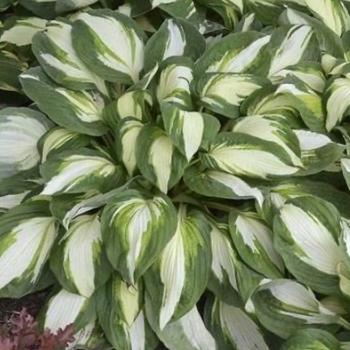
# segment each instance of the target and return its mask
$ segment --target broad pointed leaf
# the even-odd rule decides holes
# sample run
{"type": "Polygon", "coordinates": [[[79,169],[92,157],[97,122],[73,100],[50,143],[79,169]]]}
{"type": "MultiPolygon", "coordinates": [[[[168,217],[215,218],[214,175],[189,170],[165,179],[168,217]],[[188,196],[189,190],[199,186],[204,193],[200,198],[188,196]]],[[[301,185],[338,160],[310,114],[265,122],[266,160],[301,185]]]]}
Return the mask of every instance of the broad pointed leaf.
{"type": "Polygon", "coordinates": [[[144,177],[159,188],[163,193],[167,193],[169,189],[175,185],[180,179],[183,174],[187,162],[185,157],[175,148],[170,137],[161,129],[157,127],[149,125],[146,125],[141,129],[136,147],[136,159],[137,165],[144,177]]]}
{"type": "Polygon", "coordinates": [[[106,282],[111,272],[111,268],[106,256],[104,245],[102,241],[101,226],[98,215],[81,215],[72,221],[69,228],[56,244],[50,257],[50,266],[62,286],[68,291],[76,293],[87,297],[91,297],[95,290],[106,282]]]}
{"type": "Polygon", "coordinates": [[[170,104],[163,103],[161,106],[162,116],[166,132],[168,133],[173,143],[186,158],[188,163],[194,155],[205,141],[207,141],[214,137],[220,128],[219,120],[212,116],[207,114],[196,112],[188,112],[180,109],[170,104]]]}
{"type": "Polygon", "coordinates": [[[40,171],[46,182],[45,187],[42,194],[47,195],[66,193],[77,193],[87,191],[92,188],[96,190],[101,190],[117,187],[123,181],[124,175],[121,167],[114,164],[108,159],[104,158],[98,151],[82,148],[74,151],[67,151],[60,153],[56,156],[49,159],[41,165],[40,171]]]}
{"type": "Polygon", "coordinates": [[[204,291],[206,287],[209,275],[212,258],[210,242],[210,226],[206,218],[201,212],[189,208],[185,206],[180,206],[177,219],[177,228],[175,234],[166,246],[159,258],[146,273],[145,277],[146,289],[149,295],[151,306],[154,311],[155,319],[153,322],[161,331],[170,321],[176,321],[192,309],[204,291]]]}
{"type": "Polygon", "coordinates": [[[195,76],[201,77],[205,73],[259,73],[262,75],[267,72],[268,67],[266,57],[267,53],[265,51],[268,43],[270,39],[270,35],[265,35],[261,33],[250,31],[251,32],[234,33],[229,35],[215,43],[208,49],[206,51],[198,61],[195,70],[195,76]],[[266,64],[262,64],[264,60],[266,64]]]}
{"type": "Polygon", "coordinates": [[[306,5],[314,15],[315,17],[320,19],[327,26],[334,31],[337,35],[341,36],[345,32],[350,29],[350,16],[345,6],[342,1],[338,0],[304,0],[306,5]]]}
{"type": "Polygon", "coordinates": [[[201,154],[201,158],[204,164],[214,170],[220,170],[234,175],[265,179],[281,176],[292,175],[298,171],[298,167],[293,166],[289,156],[284,149],[274,142],[264,141],[250,135],[233,132],[219,133],[214,140],[210,142],[208,152],[201,154]]]}
{"type": "Polygon", "coordinates": [[[190,59],[181,57],[172,57],[165,62],[160,74],[159,80],[156,92],[157,98],[159,103],[164,102],[168,102],[177,105],[181,108],[188,109],[192,109],[192,100],[190,88],[190,85],[193,79],[193,64],[190,59]]]}
{"type": "Polygon", "coordinates": [[[338,323],[340,316],[325,308],[316,298],[312,291],[303,285],[295,281],[284,279],[277,279],[260,285],[251,297],[251,301],[254,307],[255,313],[259,320],[265,328],[282,338],[287,338],[296,331],[304,328],[319,325],[326,325],[338,323]]]}
{"type": "Polygon", "coordinates": [[[0,111],[0,179],[5,178],[21,171],[30,169],[39,164],[40,156],[37,148],[37,144],[39,140],[53,125],[42,113],[28,108],[10,108],[5,108],[0,111]]]}
{"type": "Polygon", "coordinates": [[[91,137],[87,135],[81,134],[67,129],[62,127],[54,127],[44,134],[38,142],[38,148],[41,155],[41,162],[45,162],[47,158],[51,157],[59,152],[65,151],[71,149],[75,149],[83,147],[88,145],[91,141],[91,137]]]}
{"type": "Polygon", "coordinates": [[[151,326],[155,330],[158,337],[169,350],[176,350],[180,348],[188,350],[218,350],[213,337],[207,329],[196,306],[195,306],[187,313],[179,319],[166,325],[164,329],[160,330],[158,325],[154,321],[155,317],[152,305],[149,301],[150,299],[146,297],[146,311],[147,317],[151,322],[151,326]]]}
{"type": "Polygon", "coordinates": [[[237,266],[237,255],[229,236],[228,225],[216,222],[212,219],[210,219],[211,227],[211,233],[210,233],[213,258],[211,268],[211,272],[208,284],[208,289],[212,291],[219,299],[231,305],[240,306],[242,305],[242,301],[238,292],[236,264],[237,266]]]}
{"type": "Polygon", "coordinates": [[[177,222],[175,209],[169,198],[162,194],[154,195],[133,190],[126,190],[114,198],[112,203],[108,204],[105,208],[102,215],[102,230],[103,240],[106,245],[107,256],[115,269],[117,269],[128,283],[134,284],[156,260],[164,248],[175,234],[177,222]]]}
{"type": "Polygon", "coordinates": [[[13,21],[9,27],[5,21],[5,29],[0,37],[0,42],[5,42],[13,44],[17,46],[31,45],[33,36],[39,31],[43,30],[45,28],[47,21],[43,19],[35,17],[29,17],[27,18],[18,18],[13,21]]]}
{"type": "Polygon", "coordinates": [[[301,155],[301,151],[298,138],[297,137],[287,123],[284,123],[273,117],[263,116],[249,116],[238,120],[233,127],[231,131],[251,135],[260,139],[273,142],[279,145],[287,152],[291,159],[292,163],[296,166],[302,166],[301,155]]]}
{"type": "Polygon", "coordinates": [[[288,76],[283,82],[277,89],[276,94],[282,94],[289,97],[293,101],[293,105],[300,113],[301,117],[310,130],[316,132],[325,132],[325,125],[326,117],[325,112],[323,108],[322,101],[322,97],[311,89],[310,87],[297,77],[288,76]]]}
{"type": "Polygon", "coordinates": [[[108,81],[128,84],[137,83],[140,78],[140,73],[143,68],[144,46],[144,33],[132,19],[120,13],[107,9],[101,10],[94,10],[87,12],[83,12],[78,15],[73,25],[72,32],[72,42],[78,56],[90,70],[102,78],[108,81]]]}
{"type": "Polygon", "coordinates": [[[270,82],[266,79],[258,76],[246,74],[224,73],[207,73],[201,77],[197,84],[197,88],[200,99],[200,103],[205,107],[212,111],[223,115],[230,118],[235,118],[239,116],[239,108],[242,102],[255,91],[258,90],[270,82]]]}
{"type": "Polygon", "coordinates": [[[138,119],[129,117],[125,118],[119,123],[117,133],[118,137],[116,138],[117,148],[117,152],[127,171],[130,177],[137,170],[136,151],[137,141],[138,143],[138,137],[143,125],[138,119]]]}
{"type": "Polygon", "coordinates": [[[302,61],[315,60],[319,57],[320,51],[319,53],[318,43],[311,27],[306,25],[298,25],[294,26],[284,26],[274,31],[270,41],[271,49],[274,52],[268,76],[273,82],[279,79],[280,73],[285,68],[296,65],[302,61]]]}
{"type": "Polygon", "coordinates": [[[95,309],[96,305],[96,299],[94,296],[89,298],[76,294],[70,293],[63,289],[60,289],[48,300],[42,309],[39,316],[41,328],[44,329],[49,329],[55,333],[61,328],[62,329],[71,324],[74,324],[74,331],[77,332],[79,331],[89,324],[95,321],[96,317],[96,313],[95,309]]]}
{"type": "Polygon", "coordinates": [[[281,254],[288,270],[301,282],[306,284],[316,291],[323,293],[330,294],[338,290],[337,266],[340,261],[341,251],[337,241],[340,234],[340,215],[334,206],[324,200],[310,196],[305,196],[288,200],[281,208],[274,219],[273,228],[275,236],[275,243],[277,251],[281,254]]]}
{"type": "Polygon", "coordinates": [[[184,181],[191,190],[205,196],[229,199],[243,199],[254,198],[261,204],[263,200],[263,195],[259,189],[251,185],[244,180],[234,175],[221,171],[207,169],[202,171],[200,169],[196,164],[187,168],[186,169],[184,175],[184,181]]]}
{"type": "Polygon", "coordinates": [[[240,308],[227,304],[217,298],[207,301],[205,311],[206,323],[211,332],[214,336],[220,349],[225,350],[237,349],[238,350],[269,350],[269,348],[258,325],[248,315],[245,311],[240,308]]]}
{"type": "Polygon", "coordinates": [[[250,267],[268,278],[279,278],[283,277],[284,271],[284,264],[282,259],[276,250],[273,243],[273,233],[267,225],[256,213],[250,212],[239,212],[234,210],[230,212],[229,221],[230,233],[235,246],[242,259],[250,267]]]}
{"type": "Polygon", "coordinates": [[[205,42],[204,38],[196,28],[189,22],[181,18],[173,18],[171,19],[166,19],[155,34],[150,39],[147,43],[145,50],[145,70],[146,72],[150,70],[158,63],[162,62],[168,58],[174,56],[181,56],[188,57],[194,61],[205,51],[205,42]],[[195,41],[196,45],[192,45],[195,41]]]}
{"type": "Polygon", "coordinates": [[[97,308],[98,312],[99,321],[109,342],[117,349],[136,350],[152,350],[156,347],[158,340],[152,331],[149,326],[142,308],[143,304],[143,291],[142,284],[138,283],[134,285],[129,285],[115,272],[108,283],[99,291],[97,308]]]}
{"type": "Polygon", "coordinates": [[[73,47],[71,38],[72,26],[69,22],[61,20],[55,20],[48,23],[45,30],[38,33],[34,36],[32,45],[33,51],[42,68],[56,83],[73,90],[77,90],[90,89],[96,87],[107,96],[107,92],[104,81],[98,76],[89,70],[78,57],[73,47]]]}
{"type": "Polygon", "coordinates": [[[36,201],[22,204],[10,210],[0,217],[0,295],[10,297],[20,297],[32,291],[42,272],[57,234],[56,220],[51,215],[48,209],[48,202],[44,201],[36,201]]]}
{"type": "Polygon", "coordinates": [[[104,102],[101,95],[97,93],[88,91],[80,91],[68,90],[53,83],[44,73],[41,68],[37,67],[28,70],[20,76],[20,80],[24,91],[32,100],[36,102],[39,108],[45,113],[57,124],[74,131],[94,136],[99,136],[107,132],[107,127],[102,121],[102,110],[104,106],[104,102]]]}

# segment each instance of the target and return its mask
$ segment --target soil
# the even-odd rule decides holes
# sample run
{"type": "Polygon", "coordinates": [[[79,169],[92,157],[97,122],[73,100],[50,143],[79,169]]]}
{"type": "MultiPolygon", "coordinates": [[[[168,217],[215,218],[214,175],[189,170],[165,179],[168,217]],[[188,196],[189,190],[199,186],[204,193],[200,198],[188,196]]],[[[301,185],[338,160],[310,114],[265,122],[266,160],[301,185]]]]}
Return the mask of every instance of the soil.
{"type": "Polygon", "coordinates": [[[0,298],[0,324],[6,323],[11,317],[13,315],[20,312],[22,308],[26,308],[29,314],[35,318],[50,292],[50,289],[46,289],[46,290],[27,295],[19,299],[15,298],[0,298]]]}

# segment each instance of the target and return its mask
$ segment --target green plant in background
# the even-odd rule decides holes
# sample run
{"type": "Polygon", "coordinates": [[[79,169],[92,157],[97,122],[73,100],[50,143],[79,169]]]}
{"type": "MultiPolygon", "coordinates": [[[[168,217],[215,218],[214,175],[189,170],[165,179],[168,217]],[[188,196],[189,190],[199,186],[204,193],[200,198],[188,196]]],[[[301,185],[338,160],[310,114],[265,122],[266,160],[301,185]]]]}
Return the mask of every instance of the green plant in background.
{"type": "Polygon", "coordinates": [[[125,350],[153,350],[161,342],[171,350],[350,349],[350,160],[349,156],[350,66],[350,2],[337,0],[226,0],[130,1],[120,6],[107,1],[60,0],[54,1],[25,0],[17,2],[0,0],[0,8],[21,15],[5,20],[1,31],[0,88],[31,100],[25,107],[6,107],[0,111],[0,297],[19,297],[54,284],[54,293],[41,311],[40,326],[54,331],[73,323],[79,344],[89,348],[125,350]]]}

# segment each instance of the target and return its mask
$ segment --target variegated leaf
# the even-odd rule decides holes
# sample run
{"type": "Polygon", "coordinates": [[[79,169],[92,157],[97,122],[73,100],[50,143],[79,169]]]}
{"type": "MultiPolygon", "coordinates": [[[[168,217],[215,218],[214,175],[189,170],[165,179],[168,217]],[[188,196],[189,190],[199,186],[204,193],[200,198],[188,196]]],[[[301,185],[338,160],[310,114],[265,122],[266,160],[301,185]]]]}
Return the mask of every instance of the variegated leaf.
{"type": "Polygon", "coordinates": [[[212,116],[207,114],[196,112],[189,112],[182,110],[171,104],[163,103],[161,107],[162,116],[166,132],[168,133],[173,143],[177,148],[186,158],[188,163],[204,142],[209,140],[217,134],[220,128],[220,124],[219,120],[212,116]]]}
{"type": "Polygon", "coordinates": [[[155,320],[156,319],[150,298],[146,298],[146,311],[147,317],[150,321],[152,328],[155,330],[158,337],[169,350],[176,350],[180,348],[188,350],[218,350],[213,337],[207,329],[196,306],[179,319],[166,325],[161,331],[155,320]]]}
{"type": "Polygon", "coordinates": [[[263,326],[267,329],[280,337],[285,339],[298,330],[307,327],[334,324],[340,321],[340,316],[324,307],[316,298],[312,291],[303,285],[295,281],[284,279],[278,279],[271,281],[266,281],[259,286],[254,292],[251,297],[251,302],[256,315],[263,326]]]}
{"type": "Polygon", "coordinates": [[[91,137],[87,135],[81,134],[67,129],[62,127],[54,127],[44,134],[38,142],[38,148],[41,155],[41,161],[42,163],[46,161],[46,159],[54,155],[55,153],[71,149],[75,149],[87,146],[91,141],[91,137]]]}
{"type": "Polygon", "coordinates": [[[79,294],[88,298],[93,294],[95,290],[104,284],[107,280],[111,271],[111,267],[107,259],[103,242],[102,243],[101,225],[98,215],[81,215],[72,221],[69,228],[56,244],[50,257],[50,266],[56,277],[64,288],[68,291],[79,294]]]}
{"type": "Polygon", "coordinates": [[[60,328],[63,329],[69,325],[74,324],[74,331],[78,332],[96,320],[96,299],[94,296],[89,298],[76,294],[70,293],[63,289],[60,289],[48,300],[42,309],[40,314],[41,326],[42,329],[49,329],[55,334],[60,328]]]}
{"type": "Polygon", "coordinates": [[[324,24],[334,31],[337,35],[341,36],[345,32],[350,29],[350,16],[345,6],[342,1],[338,0],[304,0],[305,3],[309,10],[313,13],[315,17],[320,19],[324,24]]]}
{"type": "Polygon", "coordinates": [[[130,18],[120,13],[107,9],[93,10],[87,12],[83,12],[79,14],[73,24],[72,33],[72,42],[78,56],[90,70],[103,79],[113,82],[128,84],[137,83],[140,78],[140,73],[143,68],[144,48],[145,35],[138,25],[130,18]]]}
{"type": "Polygon", "coordinates": [[[24,200],[28,193],[38,187],[40,182],[40,176],[37,169],[32,170],[20,172],[7,178],[0,181],[0,214],[20,204],[24,200]]]}
{"type": "Polygon", "coordinates": [[[242,305],[242,300],[239,294],[238,289],[236,272],[237,259],[237,255],[229,236],[228,225],[216,222],[212,218],[208,218],[211,224],[211,233],[210,231],[212,253],[213,257],[210,276],[208,283],[208,289],[212,291],[219,299],[231,305],[240,306],[242,305]]]}
{"type": "Polygon", "coordinates": [[[134,190],[126,190],[114,198],[112,203],[108,204],[103,211],[101,220],[103,240],[106,245],[107,255],[113,267],[119,271],[125,280],[132,284],[139,279],[154,262],[158,257],[164,248],[175,234],[177,222],[175,209],[169,198],[162,194],[154,195],[134,190]]]}
{"type": "Polygon", "coordinates": [[[283,69],[279,71],[278,76],[282,78],[286,78],[289,75],[295,76],[308,86],[312,90],[318,93],[323,93],[325,86],[326,79],[323,70],[321,63],[311,61],[304,61],[297,65],[283,69]]]}
{"type": "Polygon", "coordinates": [[[143,125],[137,118],[128,117],[121,120],[118,126],[117,133],[118,137],[116,138],[117,148],[117,152],[127,171],[130,177],[137,169],[136,152],[136,148],[138,140],[139,134],[143,126],[143,125]]]}
{"type": "Polygon", "coordinates": [[[160,189],[163,193],[167,193],[169,189],[175,185],[179,181],[183,174],[185,166],[187,165],[187,160],[174,146],[170,137],[160,128],[150,125],[145,125],[142,128],[138,137],[136,148],[136,159],[137,165],[144,177],[160,189]]]}
{"type": "Polygon", "coordinates": [[[318,132],[325,132],[325,127],[326,115],[325,115],[322,103],[322,97],[311,89],[308,85],[298,78],[294,76],[288,76],[279,87],[276,91],[276,94],[281,94],[290,98],[293,103],[293,107],[299,111],[300,115],[304,122],[311,131],[318,132]]]}
{"type": "Polygon", "coordinates": [[[275,245],[277,250],[281,255],[285,263],[288,270],[302,283],[306,284],[316,291],[321,293],[330,294],[339,290],[339,280],[337,274],[337,266],[341,259],[341,251],[338,244],[338,240],[340,233],[340,217],[339,213],[333,205],[319,198],[311,196],[301,196],[287,201],[280,209],[273,222],[273,229],[275,236],[275,245]]]}
{"type": "Polygon", "coordinates": [[[330,333],[326,331],[319,329],[311,329],[302,329],[297,331],[288,338],[283,344],[280,350],[289,350],[312,349],[328,350],[335,349],[341,349],[346,350],[342,347],[340,347],[340,342],[330,333]]]}
{"type": "Polygon", "coordinates": [[[262,75],[267,74],[268,70],[269,62],[267,50],[267,45],[270,39],[270,35],[266,35],[256,32],[250,31],[248,32],[235,33],[228,35],[211,46],[206,51],[197,62],[195,72],[195,77],[200,77],[205,73],[254,73],[262,75]]]}
{"type": "Polygon", "coordinates": [[[159,6],[160,9],[167,13],[174,18],[183,18],[195,25],[197,25],[203,19],[202,14],[200,10],[194,0],[178,0],[171,3],[164,4],[159,6]]]}
{"type": "Polygon", "coordinates": [[[0,42],[5,42],[13,44],[17,46],[31,45],[33,36],[39,31],[43,30],[45,28],[47,21],[43,19],[35,17],[29,17],[27,18],[21,18],[17,19],[11,24],[8,29],[5,21],[5,29],[0,37],[0,42]]]}
{"type": "Polygon", "coordinates": [[[0,217],[0,295],[3,297],[20,297],[31,292],[34,288],[39,279],[57,234],[56,220],[51,215],[48,209],[48,202],[44,201],[36,201],[22,204],[10,210],[0,217]]]}
{"type": "Polygon", "coordinates": [[[0,179],[5,178],[21,171],[30,169],[39,164],[40,156],[37,147],[38,140],[54,125],[42,113],[28,108],[13,108],[9,107],[0,110],[0,179]]]}
{"type": "Polygon", "coordinates": [[[107,338],[115,349],[136,350],[148,350],[153,349],[157,346],[158,341],[147,322],[144,312],[142,309],[143,303],[143,290],[141,282],[134,285],[129,285],[115,272],[108,283],[99,291],[97,308],[99,321],[107,338]]]}
{"type": "Polygon", "coordinates": [[[343,77],[337,77],[330,80],[327,84],[325,92],[325,96],[327,115],[326,124],[326,130],[329,132],[343,120],[348,114],[350,109],[350,105],[348,102],[348,96],[350,93],[350,78],[347,76],[343,77]]]}
{"type": "Polygon", "coordinates": [[[273,56],[268,76],[274,82],[280,80],[280,72],[284,70],[285,68],[296,65],[302,61],[309,61],[316,60],[320,54],[317,41],[310,26],[304,25],[297,25],[293,26],[284,26],[274,31],[271,37],[270,43],[273,56]]]}
{"type": "Polygon", "coordinates": [[[293,165],[289,156],[284,149],[274,142],[264,141],[250,135],[232,132],[226,132],[224,133],[219,133],[214,140],[209,143],[209,148],[207,152],[200,155],[203,162],[209,169],[223,171],[233,175],[244,176],[263,179],[274,178],[281,176],[291,175],[297,172],[299,168],[293,165]]]}
{"type": "Polygon", "coordinates": [[[45,75],[41,68],[37,67],[28,70],[19,77],[24,91],[33,101],[37,103],[38,107],[52,119],[57,124],[70,130],[94,136],[99,136],[107,132],[107,127],[102,121],[102,110],[104,106],[104,102],[101,95],[97,92],[83,91],[75,91],[66,89],[55,84],[45,75]]]}
{"type": "Polygon", "coordinates": [[[196,164],[185,169],[184,180],[187,186],[193,191],[205,196],[229,199],[243,199],[254,198],[261,204],[263,201],[263,194],[258,188],[250,185],[244,180],[234,175],[221,171],[205,169],[207,170],[200,170],[196,164]]]}
{"type": "Polygon", "coordinates": [[[44,190],[42,192],[43,195],[49,195],[65,193],[77,193],[87,191],[93,189],[102,191],[117,187],[123,182],[124,174],[120,166],[113,164],[110,160],[105,158],[98,151],[83,148],[72,151],[71,150],[60,153],[56,156],[49,159],[41,165],[40,172],[46,182],[44,190]]]}
{"type": "Polygon", "coordinates": [[[17,92],[21,91],[21,87],[18,78],[21,73],[27,69],[27,65],[19,60],[17,56],[9,52],[4,50],[0,50],[0,91],[2,90],[9,91],[13,91],[17,92]]]}
{"type": "Polygon", "coordinates": [[[205,107],[212,111],[223,115],[230,118],[235,118],[239,116],[239,108],[242,102],[255,91],[258,90],[270,82],[266,79],[258,76],[247,74],[223,73],[209,73],[201,76],[197,84],[197,88],[200,99],[200,103],[205,107]]]}
{"type": "Polygon", "coordinates": [[[228,304],[216,298],[214,300],[210,299],[207,301],[205,309],[205,320],[207,325],[217,342],[219,350],[228,350],[235,349],[240,350],[270,350],[263,336],[262,331],[252,318],[250,318],[246,312],[240,308],[228,304]]]}
{"type": "Polygon", "coordinates": [[[269,224],[272,224],[273,217],[276,213],[276,210],[280,209],[283,206],[287,199],[309,195],[318,197],[327,201],[334,205],[340,213],[342,217],[350,219],[350,214],[347,209],[350,205],[350,195],[344,191],[336,188],[335,186],[325,182],[317,181],[301,177],[300,178],[296,178],[292,181],[286,181],[270,188],[269,194],[265,194],[263,206],[264,217],[269,224]],[[271,212],[272,215],[265,215],[265,209],[271,212]],[[265,206],[270,208],[264,208],[265,206]]]}
{"type": "Polygon", "coordinates": [[[145,50],[145,71],[147,72],[153,68],[157,63],[161,63],[168,58],[174,56],[183,56],[192,59],[192,61],[196,61],[200,55],[205,51],[205,42],[204,38],[197,29],[197,28],[183,18],[171,18],[164,21],[158,30],[148,41],[145,50]],[[196,46],[192,44],[196,42],[196,46]]]}
{"type": "Polygon", "coordinates": [[[303,165],[301,159],[301,151],[298,138],[293,132],[293,131],[288,125],[288,124],[278,120],[276,117],[262,116],[256,115],[258,116],[248,116],[240,119],[233,125],[232,131],[235,132],[247,134],[258,138],[262,140],[270,141],[275,143],[282,147],[288,154],[291,160],[293,165],[301,167],[303,165]]]}
{"type": "Polygon", "coordinates": [[[284,94],[276,94],[277,86],[269,85],[261,89],[257,90],[244,100],[241,106],[241,115],[254,116],[258,115],[272,117],[272,118],[287,124],[293,128],[301,128],[305,126],[301,119],[292,97],[284,94]]]}
{"type": "Polygon", "coordinates": [[[301,158],[304,168],[299,171],[297,175],[306,175],[318,173],[326,169],[335,162],[338,161],[343,154],[345,149],[345,145],[334,142],[326,135],[305,130],[293,130],[299,141],[301,150],[301,158]]]}
{"type": "Polygon", "coordinates": [[[212,261],[212,255],[210,243],[210,225],[202,212],[181,205],[178,211],[177,224],[177,228],[175,234],[163,250],[159,258],[151,267],[145,275],[146,289],[149,295],[149,300],[155,314],[155,319],[153,322],[161,331],[169,322],[178,320],[192,309],[206,288],[212,261]]]}
{"type": "Polygon", "coordinates": [[[235,210],[230,212],[229,223],[230,233],[235,246],[242,259],[249,266],[266,277],[274,279],[283,277],[284,271],[284,263],[281,257],[277,252],[273,243],[273,233],[267,225],[256,213],[250,212],[239,212],[235,210]]]}
{"type": "MultiPolygon", "coordinates": [[[[317,38],[318,39],[319,47],[323,52],[327,52],[335,57],[343,57],[343,50],[341,41],[339,37],[333,30],[326,26],[324,24],[321,20],[311,16],[309,14],[287,7],[281,15],[279,19],[279,23],[283,25],[308,25],[312,27],[317,38]]],[[[317,3],[313,1],[315,5],[317,3]]]]}
{"type": "Polygon", "coordinates": [[[123,119],[128,117],[132,117],[141,120],[145,120],[145,113],[148,106],[153,106],[153,100],[152,95],[149,91],[145,90],[142,91],[138,90],[128,91],[118,98],[116,105],[116,109],[118,114],[119,119],[123,119]]]}
{"type": "Polygon", "coordinates": [[[72,26],[67,20],[55,20],[49,22],[44,30],[37,33],[34,37],[32,47],[34,53],[41,66],[44,70],[56,83],[73,90],[80,90],[89,89],[97,87],[104,95],[108,95],[104,81],[97,75],[90,71],[78,57],[73,47],[71,38],[72,26]]]}
{"type": "Polygon", "coordinates": [[[193,79],[193,63],[190,59],[181,57],[172,57],[165,62],[161,71],[157,88],[156,95],[159,103],[164,102],[168,102],[177,105],[181,108],[188,109],[192,109],[192,100],[190,88],[190,85],[193,79]]]}
{"type": "MultiPolygon", "coordinates": [[[[114,100],[105,106],[102,113],[102,117],[103,121],[110,126],[110,128],[114,134],[121,128],[119,122],[124,119],[130,117],[138,119],[140,121],[147,121],[151,119],[150,113],[149,111],[153,105],[153,98],[151,93],[147,90],[141,90],[137,89],[132,91],[128,91],[122,94],[118,99],[114,100]]],[[[138,86],[136,84],[134,87],[138,86]]]]}

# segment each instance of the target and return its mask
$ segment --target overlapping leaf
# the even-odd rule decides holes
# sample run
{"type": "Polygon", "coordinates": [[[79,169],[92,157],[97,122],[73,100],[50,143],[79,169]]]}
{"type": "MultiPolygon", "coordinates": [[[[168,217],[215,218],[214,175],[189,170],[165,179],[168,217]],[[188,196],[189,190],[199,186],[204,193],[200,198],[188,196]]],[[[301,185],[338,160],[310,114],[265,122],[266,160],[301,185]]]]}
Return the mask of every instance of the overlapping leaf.
{"type": "Polygon", "coordinates": [[[289,200],[283,205],[275,217],[273,229],[275,234],[275,240],[276,248],[283,258],[287,268],[297,277],[299,281],[305,283],[316,291],[329,294],[338,290],[339,280],[337,274],[337,270],[338,264],[341,260],[341,252],[338,243],[340,232],[340,217],[338,212],[334,206],[327,202],[316,197],[309,196],[305,197],[300,197],[289,200]]]}
{"type": "Polygon", "coordinates": [[[51,259],[50,266],[63,287],[68,291],[76,293],[87,297],[91,297],[95,290],[106,282],[111,271],[111,268],[106,256],[102,240],[101,227],[100,221],[97,215],[82,215],[73,220],[69,228],[56,244],[50,258],[51,259]]]}
{"type": "Polygon", "coordinates": [[[167,193],[169,189],[175,185],[179,181],[182,176],[187,163],[186,159],[175,147],[170,137],[161,129],[155,126],[149,125],[144,125],[141,130],[138,137],[138,141],[136,147],[136,159],[137,165],[144,177],[158,187],[163,193],[167,193]]]}
{"type": "Polygon", "coordinates": [[[40,67],[36,67],[28,70],[20,76],[20,79],[23,89],[32,100],[36,102],[39,108],[50,117],[53,121],[59,125],[74,131],[94,136],[99,136],[107,132],[107,127],[102,121],[102,110],[104,106],[104,102],[101,95],[97,92],[85,91],[76,91],[67,89],[54,84],[45,74],[40,67]]]}
{"type": "Polygon", "coordinates": [[[154,311],[154,320],[149,322],[157,325],[161,331],[171,321],[176,321],[192,309],[205,289],[207,284],[212,259],[212,255],[210,243],[210,226],[203,213],[197,210],[191,209],[185,206],[181,206],[178,211],[176,232],[162,252],[159,258],[151,267],[147,272],[145,276],[145,281],[151,307],[154,311]]]}
{"type": "Polygon", "coordinates": [[[120,13],[107,9],[101,10],[94,10],[87,12],[83,12],[78,15],[73,25],[72,32],[72,42],[78,56],[89,69],[103,79],[109,81],[128,84],[137,83],[140,78],[140,73],[143,68],[144,46],[145,35],[135,22],[128,17],[120,13]]]}
{"type": "Polygon", "coordinates": [[[72,44],[71,34],[72,30],[72,25],[67,21],[60,21],[57,20],[49,22],[44,31],[41,31],[34,36],[32,46],[34,54],[44,70],[55,82],[68,88],[77,90],[90,89],[96,86],[105,94],[107,94],[103,80],[97,75],[91,72],[78,57],[72,44]]]}
{"type": "Polygon", "coordinates": [[[124,174],[120,166],[113,164],[110,160],[105,158],[98,151],[82,148],[73,152],[69,150],[58,154],[58,155],[49,159],[41,165],[40,171],[43,177],[46,181],[45,187],[42,194],[47,195],[66,193],[77,193],[87,191],[93,186],[95,190],[105,190],[121,184],[124,178],[124,174]],[[113,184],[110,183],[112,180],[113,184]]]}
{"type": "Polygon", "coordinates": [[[123,192],[115,197],[112,203],[108,204],[105,208],[102,215],[102,233],[105,244],[108,257],[114,268],[118,270],[126,281],[132,284],[140,278],[159,256],[163,249],[169,242],[175,234],[177,223],[175,209],[169,198],[162,194],[154,195],[148,193],[132,190],[123,192]]]}
{"type": "Polygon", "coordinates": [[[0,295],[10,297],[20,297],[32,291],[38,281],[43,271],[51,249],[58,232],[55,221],[48,209],[48,202],[44,201],[35,201],[22,204],[10,210],[0,217],[0,295]]]}
{"type": "Polygon", "coordinates": [[[42,113],[28,108],[5,108],[0,111],[0,147],[1,151],[0,156],[0,180],[21,171],[30,169],[34,167],[39,163],[40,157],[37,147],[38,140],[54,125],[42,113]]]}

